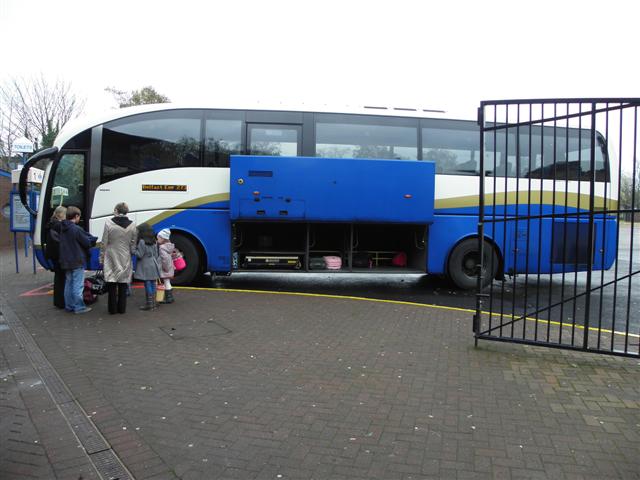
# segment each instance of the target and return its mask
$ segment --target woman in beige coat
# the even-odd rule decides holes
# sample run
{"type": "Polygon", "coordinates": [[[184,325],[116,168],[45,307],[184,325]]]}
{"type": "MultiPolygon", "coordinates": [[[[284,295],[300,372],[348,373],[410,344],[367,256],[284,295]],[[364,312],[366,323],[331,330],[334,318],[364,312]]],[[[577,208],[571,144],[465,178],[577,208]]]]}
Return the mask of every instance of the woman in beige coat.
{"type": "Polygon", "coordinates": [[[132,277],[132,254],[135,250],[137,237],[136,225],[126,216],[129,210],[127,204],[123,202],[117,204],[114,210],[114,216],[105,223],[102,239],[101,258],[108,295],[108,310],[110,314],[126,313],[127,289],[132,277]]]}

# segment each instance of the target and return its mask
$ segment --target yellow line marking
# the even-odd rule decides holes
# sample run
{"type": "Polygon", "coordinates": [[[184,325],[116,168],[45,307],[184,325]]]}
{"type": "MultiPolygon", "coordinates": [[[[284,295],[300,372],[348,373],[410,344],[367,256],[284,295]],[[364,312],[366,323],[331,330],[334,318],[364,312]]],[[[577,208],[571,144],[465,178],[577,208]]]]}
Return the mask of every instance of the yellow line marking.
{"type": "MultiPolygon", "coordinates": [[[[541,319],[537,319],[532,317],[524,317],[525,320],[553,325],[563,327],[572,327],[578,329],[585,330],[583,325],[541,319]]],[[[627,336],[635,338],[640,338],[640,334],[628,333],[620,331],[613,331],[609,329],[593,327],[588,327],[588,330],[596,332],[613,334],[627,336]]],[[[523,319],[512,314],[510,315],[483,311],[482,313],[493,316],[503,317],[509,320],[520,320],[523,319]]],[[[509,328],[510,324],[503,327],[504,328],[509,328]]],[[[499,328],[499,325],[494,328],[499,328]]]]}
{"type": "MultiPolygon", "coordinates": [[[[362,301],[393,304],[445,310],[469,313],[475,314],[475,310],[466,308],[445,306],[439,305],[405,301],[380,299],[364,297],[314,293],[277,291],[242,289],[216,288],[193,287],[183,286],[175,286],[174,288],[187,290],[206,291],[228,292],[237,293],[249,293],[279,295],[299,296],[323,298],[362,301]]],[[[540,322],[563,327],[574,327],[578,329],[584,329],[585,327],[581,325],[560,322],[541,319],[537,319],[530,317],[525,317],[526,320],[540,322]]],[[[600,329],[593,327],[589,327],[589,330],[604,333],[613,333],[619,335],[628,335],[624,332],[616,331],[614,332],[608,329],[600,329]]],[[[484,311],[480,313],[493,316],[501,316],[501,314],[484,311]]],[[[503,314],[502,317],[516,319],[516,316],[503,314]]],[[[638,334],[629,333],[628,337],[640,338],[638,334]]]]}
{"type": "Polygon", "coordinates": [[[238,289],[216,288],[190,287],[181,286],[176,288],[188,290],[217,291],[225,292],[248,293],[283,295],[312,297],[338,299],[354,300],[405,305],[421,307],[429,307],[455,311],[475,313],[475,310],[463,308],[443,306],[438,305],[404,301],[379,299],[364,297],[326,294],[320,294],[300,292],[289,292],[260,290],[238,289]]]}

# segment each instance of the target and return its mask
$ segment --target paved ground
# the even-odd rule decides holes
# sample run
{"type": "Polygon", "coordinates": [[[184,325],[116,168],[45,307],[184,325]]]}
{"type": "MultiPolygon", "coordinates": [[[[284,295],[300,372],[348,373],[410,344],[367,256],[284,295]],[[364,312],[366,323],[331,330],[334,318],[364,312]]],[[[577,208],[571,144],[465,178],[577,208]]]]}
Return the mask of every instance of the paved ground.
{"type": "MultiPolygon", "coordinates": [[[[347,292],[351,295],[415,302],[475,309],[476,304],[475,291],[456,290],[446,279],[425,275],[371,274],[348,274],[317,271],[313,273],[263,273],[247,272],[235,273],[228,277],[217,277],[214,286],[241,289],[263,289],[285,291],[314,292],[340,295],[347,292]]],[[[556,307],[550,311],[544,310],[536,316],[540,318],[584,325],[585,315],[583,296],[577,301],[575,311],[572,297],[586,291],[587,273],[569,273],[564,275],[557,273],[553,275],[519,275],[515,277],[507,277],[505,283],[495,280],[492,288],[485,291],[493,297],[493,302],[485,301],[485,311],[492,305],[495,313],[501,309],[507,315],[514,311],[519,317],[526,310],[528,316],[535,317],[535,311],[550,304],[556,304],[563,298],[562,311],[556,307]]],[[[590,325],[620,331],[626,331],[627,306],[631,312],[640,311],[640,283],[638,279],[640,268],[640,225],[635,225],[633,236],[633,250],[631,239],[632,232],[630,223],[621,223],[617,261],[609,271],[595,271],[591,285],[595,290],[591,297],[590,325]],[[602,289],[595,288],[601,284],[608,284],[617,278],[619,283],[609,285],[602,289]],[[630,286],[627,277],[633,273],[635,277],[630,286]]],[[[640,315],[632,315],[629,319],[629,333],[637,335],[640,331],[640,315]]],[[[212,286],[204,276],[199,286],[212,286]]]]}
{"type": "MultiPolygon", "coordinates": [[[[474,349],[470,313],[415,305],[309,296],[187,289],[176,291],[177,303],[148,314],[132,307],[127,315],[107,316],[104,297],[90,314],[73,316],[53,309],[45,288],[29,296],[19,295],[51,281],[47,272],[14,274],[11,255],[0,256],[0,302],[4,310],[0,325],[0,413],[0,478],[98,478],[92,465],[103,452],[113,452],[134,478],[285,478],[640,478],[640,361],[511,345],[483,343],[474,349]],[[77,419],[69,419],[73,405],[81,408],[106,444],[103,450],[79,448],[77,419]]],[[[140,291],[136,291],[130,307],[142,302],[140,291]]]]}

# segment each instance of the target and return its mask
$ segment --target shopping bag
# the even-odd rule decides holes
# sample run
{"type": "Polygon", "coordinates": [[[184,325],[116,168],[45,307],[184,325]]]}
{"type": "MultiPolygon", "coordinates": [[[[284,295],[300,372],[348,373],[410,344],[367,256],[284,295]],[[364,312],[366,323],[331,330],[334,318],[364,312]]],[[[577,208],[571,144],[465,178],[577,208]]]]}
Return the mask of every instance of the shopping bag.
{"type": "Polygon", "coordinates": [[[158,285],[156,291],[156,301],[157,303],[161,303],[164,302],[165,297],[165,293],[164,289],[160,289],[158,285]]]}

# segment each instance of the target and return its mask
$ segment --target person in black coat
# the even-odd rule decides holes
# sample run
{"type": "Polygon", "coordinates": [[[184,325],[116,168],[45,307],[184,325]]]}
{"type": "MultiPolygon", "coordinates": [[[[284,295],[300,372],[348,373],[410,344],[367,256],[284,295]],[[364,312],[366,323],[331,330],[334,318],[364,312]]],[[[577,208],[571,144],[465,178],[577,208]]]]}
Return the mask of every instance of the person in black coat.
{"type": "Polygon", "coordinates": [[[53,300],[54,306],[61,309],[65,308],[64,294],[65,278],[65,272],[61,267],[59,261],[59,244],[62,221],[66,220],[66,207],[62,206],[58,206],[54,211],[52,216],[46,227],[46,240],[45,255],[51,264],[51,269],[54,273],[53,294],[53,300]]]}

